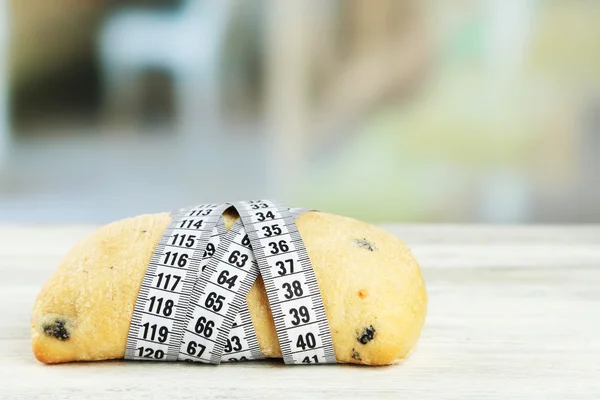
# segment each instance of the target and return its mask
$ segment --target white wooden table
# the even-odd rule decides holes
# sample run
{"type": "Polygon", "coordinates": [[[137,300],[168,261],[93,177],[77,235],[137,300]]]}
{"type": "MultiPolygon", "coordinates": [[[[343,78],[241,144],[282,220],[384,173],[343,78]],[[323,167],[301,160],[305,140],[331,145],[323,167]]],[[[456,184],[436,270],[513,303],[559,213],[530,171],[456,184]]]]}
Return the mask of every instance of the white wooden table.
{"type": "Polygon", "coordinates": [[[75,240],[91,231],[92,227],[16,226],[0,226],[0,399],[11,399],[211,398],[256,399],[344,398],[437,399],[449,398],[600,399],[600,226],[560,227],[484,227],[427,225],[386,227],[408,242],[421,263],[430,295],[430,309],[423,334],[416,350],[403,365],[377,368],[338,365],[334,366],[288,367],[277,361],[259,362],[214,367],[203,365],[123,362],[79,363],[46,367],[35,360],[30,350],[29,321],[32,303],[40,287],[75,240]]]}

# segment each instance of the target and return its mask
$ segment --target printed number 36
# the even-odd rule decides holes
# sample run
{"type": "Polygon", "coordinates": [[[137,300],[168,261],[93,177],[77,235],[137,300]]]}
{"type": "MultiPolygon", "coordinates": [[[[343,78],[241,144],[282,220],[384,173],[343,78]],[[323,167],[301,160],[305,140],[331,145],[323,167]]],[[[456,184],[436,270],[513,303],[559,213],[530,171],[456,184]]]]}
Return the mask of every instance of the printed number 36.
{"type": "Polygon", "coordinates": [[[269,245],[272,249],[271,250],[271,254],[277,254],[281,252],[285,252],[289,251],[289,247],[286,241],[285,240],[281,240],[277,243],[278,242],[270,242],[269,245]]]}

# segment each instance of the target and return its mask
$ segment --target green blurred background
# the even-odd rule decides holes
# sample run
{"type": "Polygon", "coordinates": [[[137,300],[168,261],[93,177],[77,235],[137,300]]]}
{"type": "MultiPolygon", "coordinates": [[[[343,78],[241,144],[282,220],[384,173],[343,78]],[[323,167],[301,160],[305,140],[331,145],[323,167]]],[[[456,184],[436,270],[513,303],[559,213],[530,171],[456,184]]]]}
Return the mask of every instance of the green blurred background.
{"type": "Polygon", "coordinates": [[[450,0],[446,1],[388,0],[305,1],[295,0],[159,0],[148,1],[1,0],[0,11],[0,221],[97,223],[141,213],[162,211],[193,203],[272,197],[294,204],[352,216],[372,222],[531,223],[599,223],[600,211],[600,1],[518,0],[450,0]]]}

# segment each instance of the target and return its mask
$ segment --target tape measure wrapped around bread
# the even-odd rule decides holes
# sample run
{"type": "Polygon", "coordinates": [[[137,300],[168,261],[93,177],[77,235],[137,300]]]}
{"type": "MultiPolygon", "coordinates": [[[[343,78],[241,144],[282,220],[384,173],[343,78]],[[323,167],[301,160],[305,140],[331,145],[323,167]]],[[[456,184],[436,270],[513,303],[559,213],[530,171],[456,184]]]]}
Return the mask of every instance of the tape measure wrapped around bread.
{"type": "MultiPolygon", "coordinates": [[[[406,245],[393,235],[376,227],[348,218],[319,212],[309,211],[298,216],[295,222],[312,266],[328,324],[328,330],[336,362],[375,365],[385,365],[399,362],[409,354],[417,342],[426,316],[427,296],[419,265],[406,245]]],[[[143,296],[143,280],[161,243],[161,238],[176,217],[168,212],[131,218],[105,225],[74,246],[41,290],[34,306],[31,331],[33,351],[37,359],[45,363],[57,363],[84,360],[122,359],[128,350],[128,337],[137,300],[143,296]]],[[[287,342],[287,336],[281,336],[280,320],[309,324],[314,312],[301,308],[285,309],[287,316],[278,315],[282,310],[278,304],[275,321],[269,300],[273,301],[271,290],[267,290],[260,274],[250,288],[243,309],[262,356],[269,358],[282,357],[281,337],[287,342]]],[[[223,213],[224,228],[233,236],[240,215],[231,207],[223,213]]],[[[240,344],[235,335],[213,341],[233,353],[240,344]]],[[[143,332],[160,340],[162,332],[147,323],[143,332]]],[[[195,327],[196,332],[209,333],[205,321],[200,318],[195,327]]],[[[300,335],[298,346],[315,346],[310,337],[300,335]]],[[[227,282],[228,276],[221,271],[218,283],[227,282]]],[[[232,332],[241,321],[238,315],[232,332]]],[[[289,285],[292,294],[295,289],[289,285]]],[[[174,318],[170,309],[168,315],[174,318]]]]}

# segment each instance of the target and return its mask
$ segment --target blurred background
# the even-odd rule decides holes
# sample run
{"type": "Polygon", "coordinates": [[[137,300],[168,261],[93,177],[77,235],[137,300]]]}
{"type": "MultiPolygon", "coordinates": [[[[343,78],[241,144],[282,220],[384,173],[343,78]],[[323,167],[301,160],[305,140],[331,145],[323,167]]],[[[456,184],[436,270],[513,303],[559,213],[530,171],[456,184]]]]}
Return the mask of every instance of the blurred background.
{"type": "Polygon", "coordinates": [[[141,213],[164,211],[188,204],[268,197],[374,222],[599,223],[600,219],[600,1],[590,0],[451,0],[440,2],[429,0],[103,0],[0,0],[0,221],[98,223],[141,213]]]}

